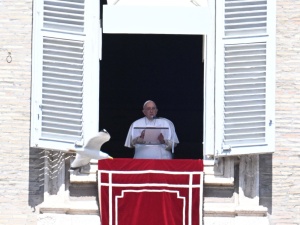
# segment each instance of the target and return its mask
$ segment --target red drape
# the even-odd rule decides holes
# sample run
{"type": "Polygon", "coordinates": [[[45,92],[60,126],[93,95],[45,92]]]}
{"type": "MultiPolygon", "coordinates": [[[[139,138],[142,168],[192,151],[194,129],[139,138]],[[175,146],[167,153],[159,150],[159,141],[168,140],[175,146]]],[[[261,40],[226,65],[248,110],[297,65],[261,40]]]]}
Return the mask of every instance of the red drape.
{"type": "Polygon", "coordinates": [[[115,159],[111,160],[100,160],[98,164],[98,173],[100,213],[102,225],[202,225],[202,207],[203,201],[202,196],[203,188],[203,165],[202,160],[169,160],[115,159]]]}

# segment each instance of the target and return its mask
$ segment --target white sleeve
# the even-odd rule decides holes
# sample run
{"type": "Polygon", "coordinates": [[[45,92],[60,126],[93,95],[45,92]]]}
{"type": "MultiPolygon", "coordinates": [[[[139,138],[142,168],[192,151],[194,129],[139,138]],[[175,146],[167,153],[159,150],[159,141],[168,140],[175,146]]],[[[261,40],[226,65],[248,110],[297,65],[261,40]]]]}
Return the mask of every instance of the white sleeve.
{"type": "Polygon", "coordinates": [[[173,140],[175,144],[178,144],[179,142],[178,138],[176,133],[174,124],[169,120],[164,118],[168,123],[169,126],[171,131],[171,137],[167,139],[173,142],[173,140]]]}
{"type": "Polygon", "coordinates": [[[132,124],[129,129],[125,143],[125,145],[123,146],[131,148],[133,147],[131,143],[132,141],[132,134],[133,124],[132,124]]]}

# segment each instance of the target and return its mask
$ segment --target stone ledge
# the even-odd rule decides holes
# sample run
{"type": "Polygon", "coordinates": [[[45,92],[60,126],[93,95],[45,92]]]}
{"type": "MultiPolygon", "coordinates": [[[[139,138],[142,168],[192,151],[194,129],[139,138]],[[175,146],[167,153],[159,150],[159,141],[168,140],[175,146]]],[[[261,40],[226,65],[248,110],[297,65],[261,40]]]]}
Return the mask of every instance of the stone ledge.
{"type": "Polygon", "coordinates": [[[95,173],[91,173],[89,174],[80,174],[76,175],[74,174],[70,174],[70,183],[73,184],[81,184],[81,183],[85,184],[90,183],[95,183],[96,185],[97,178],[95,173]]]}
{"type": "Polygon", "coordinates": [[[205,203],[204,206],[204,216],[207,217],[234,217],[238,216],[257,217],[266,217],[267,215],[267,208],[262,206],[238,206],[234,204],[230,203],[205,203]]]}
{"type": "Polygon", "coordinates": [[[230,178],[218,177],[210,175],[204,175],[204,183],[205,185],[218,186],[234,186],[234,178],[230,178]]]}
{"type": "Polygon", "coordinates": [[[236,212],[238,216],[247,216],[247,217],[251,216],[262,217],[267,216],[268,209],[266,207],[260,206],[240,206],[236,207],[236,212]]]}
{"type": "Polygon", "coordinates": [[[53,202],[49,203],[43,203],[39,208],[40,213],[42,214],[47,213],[62,214],[83,215],[99,215],[99,209],[97,204],[96,201],[79,201],[77,202],[71,201],[68,202],[60,203],[53,202]]]}
{"type": "Polygon", "coordinates": [[[231,203],[222,203],[224,204],[218,203],[205,203],[204,206],[204,216],[209,217],[207,216],[218,217],[233,217],[236,215],[235,210],[235,205],[231,203]]]}
{"type": "Polygon", "coordinates": [[[95,183],[96,185],[97,177],[98,166],[98,162],[97,160],[97,164],[93,164],[92,162],[88,165],[85,166],[80,169],[80,173],[79,170],[71,171],[70,174],[70,183],[72,184],[77,183],[75,184],[88,183],[95,183]]]}
{"type": "Polygon", "coordinates": [[[38,218],[37,225],[50,225],[48,224],[55,225],[80,225],[84,224],[91,225],[101,225],[100,218],[98,215],[78,215],[58,214],[46,213],[44,214],[39,214],[38,218]]]}
{"type": "Polygon", "coordinates": [[[240,224],[247,225],[251,225],[255,224],[260,225],[270,225],[268,217],[250,217],[238,216],[236,217],[204,217],[203,220],[205,225],[242,225],[240,224]]]}

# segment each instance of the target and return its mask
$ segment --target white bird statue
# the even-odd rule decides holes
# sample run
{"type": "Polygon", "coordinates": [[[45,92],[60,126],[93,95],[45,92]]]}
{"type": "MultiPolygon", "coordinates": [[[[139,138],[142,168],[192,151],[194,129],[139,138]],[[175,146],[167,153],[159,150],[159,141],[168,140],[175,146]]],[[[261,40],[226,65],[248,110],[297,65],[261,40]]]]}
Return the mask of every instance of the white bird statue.
{"type": "Polygon", "coordinates": [[[79,150],[73,149],[69,149],[69,152],[76,152],[76,156],[70,167],[70,172],[77,170],[84,166],[89,164],[91,159],[101,160],[102,159],[111,159],[113,158],[106,153],[105,153],[100,150],[102,145],[110,139],[110,135],[106,130],[102,130],[95,136],[90,139],[84,147],[79,150]]]}

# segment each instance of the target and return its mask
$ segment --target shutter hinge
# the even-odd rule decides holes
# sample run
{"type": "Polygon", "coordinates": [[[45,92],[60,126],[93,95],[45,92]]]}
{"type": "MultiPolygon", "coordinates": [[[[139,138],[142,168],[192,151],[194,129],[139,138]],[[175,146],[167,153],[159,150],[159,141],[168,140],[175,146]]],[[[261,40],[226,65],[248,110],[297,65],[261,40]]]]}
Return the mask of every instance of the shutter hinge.
{"type": "Polygon", "coordinates": [[[214,157],[214,165],[218,167],[219,157],[218,158],[219,152],[219,150],[216,150],[216,153],[214,157]]]}
{"type": "Polygon", "coordinates": [[[83,147],[84,143],[84,141],[82,140],[78,141],[77,141],[74,143],[75,147],[83,147]]]}
{"type": "Polygon", "coordinates": [[[222,147],[222,151],[231,151],[231,146],[229,145],[225,145],[223,142],[222,147]]]}

